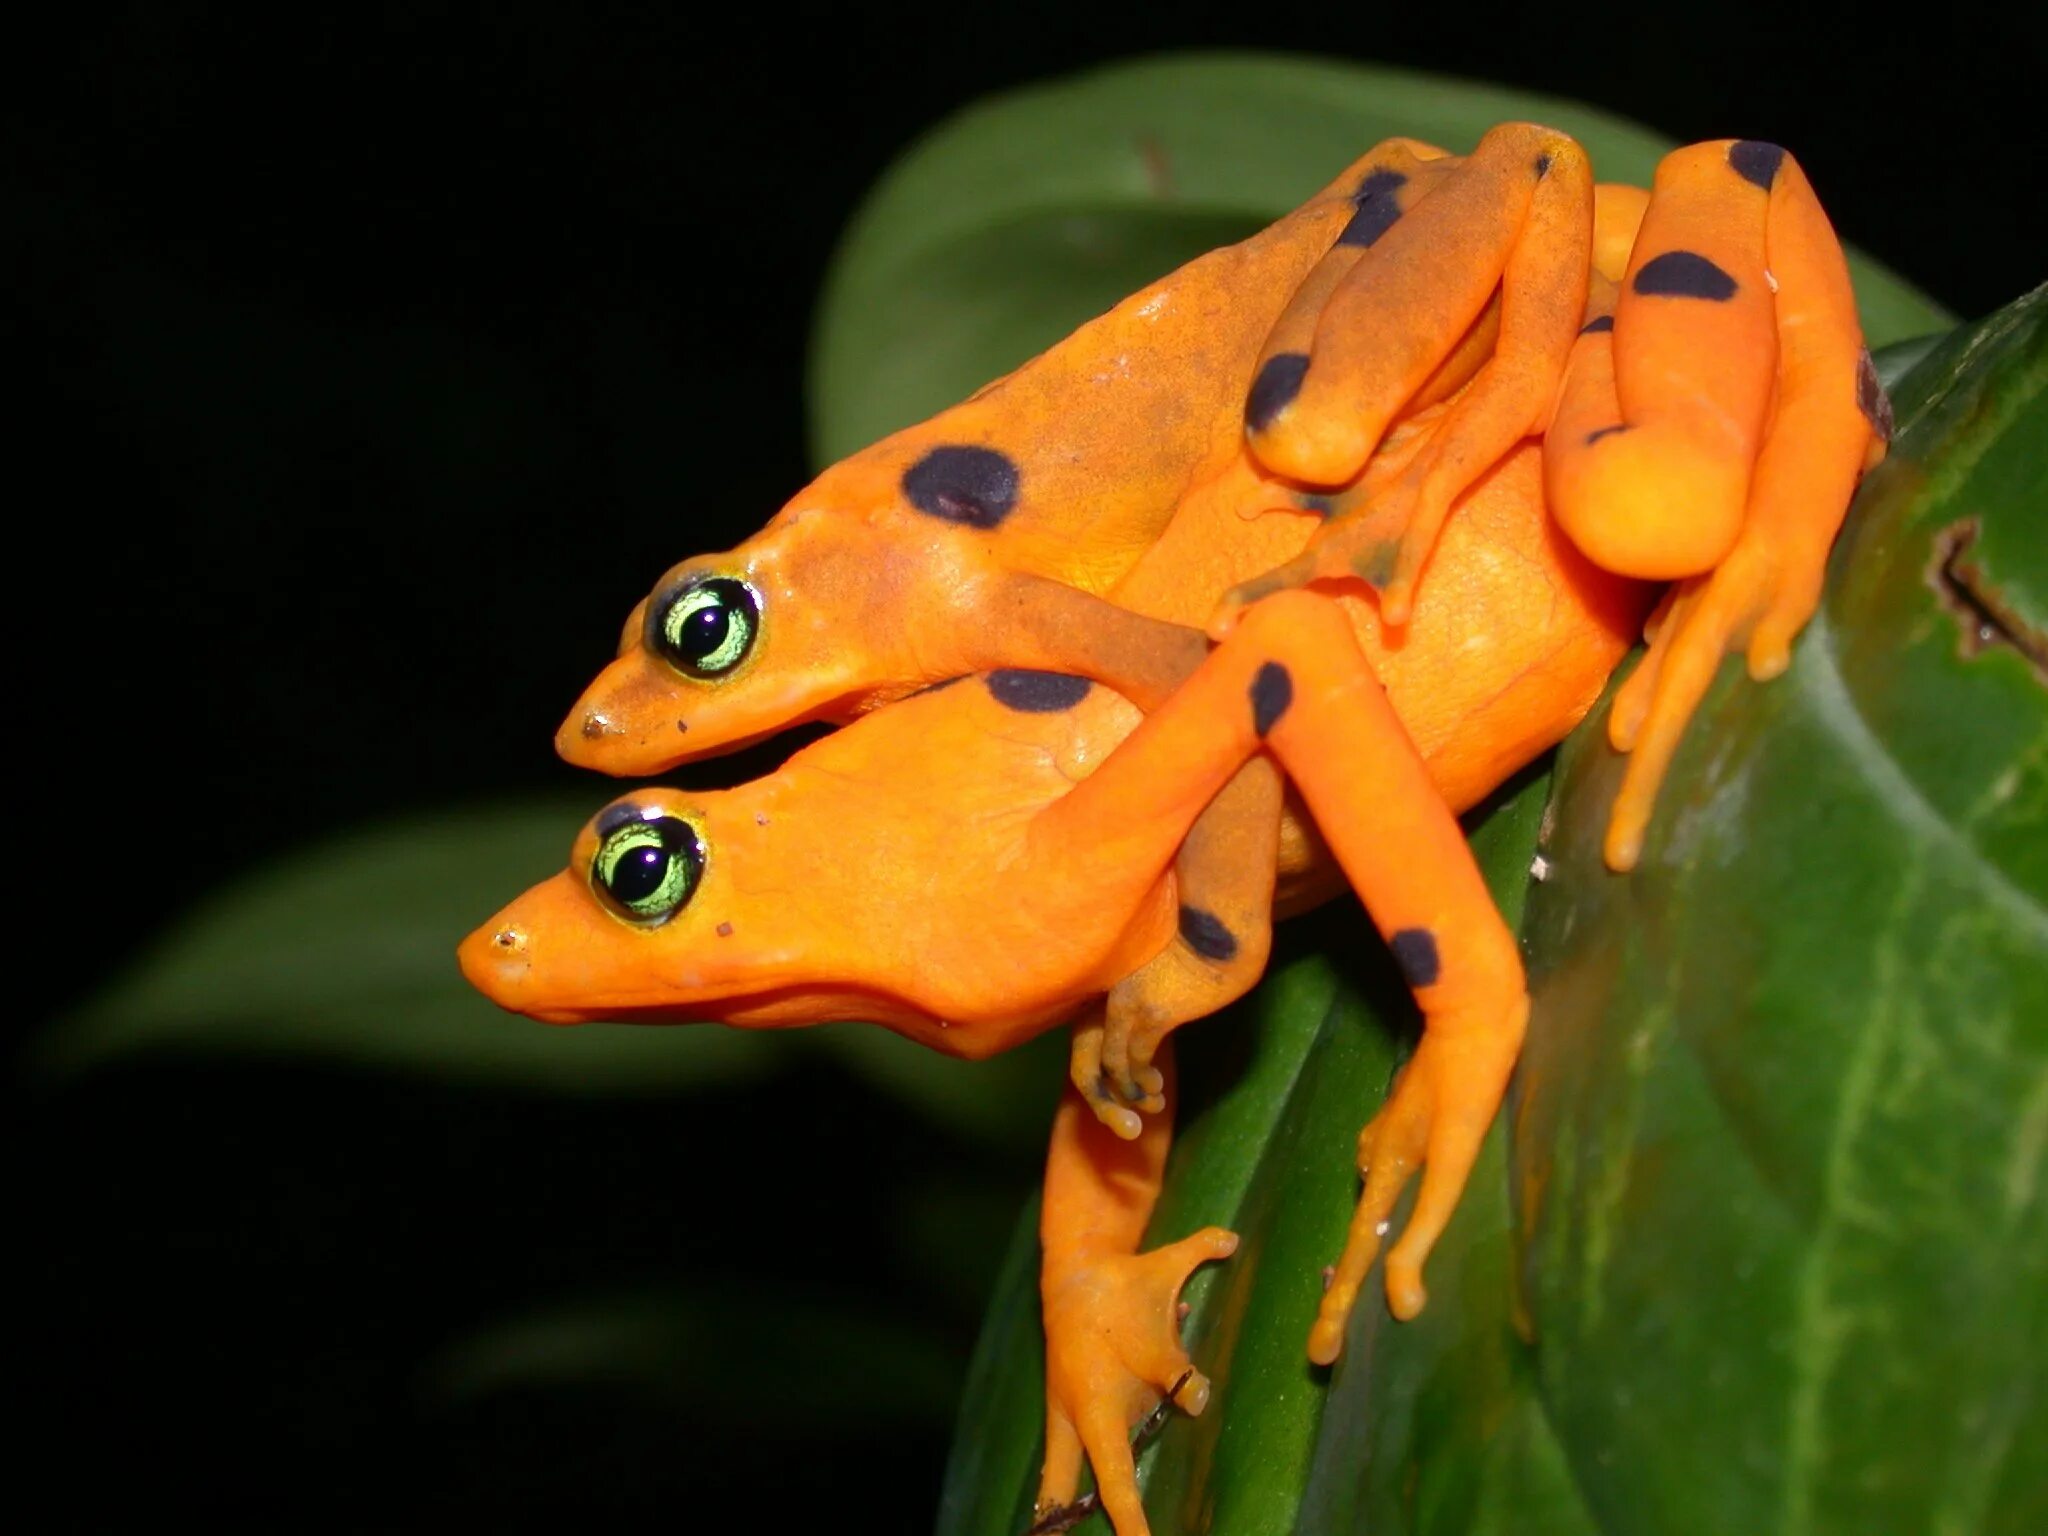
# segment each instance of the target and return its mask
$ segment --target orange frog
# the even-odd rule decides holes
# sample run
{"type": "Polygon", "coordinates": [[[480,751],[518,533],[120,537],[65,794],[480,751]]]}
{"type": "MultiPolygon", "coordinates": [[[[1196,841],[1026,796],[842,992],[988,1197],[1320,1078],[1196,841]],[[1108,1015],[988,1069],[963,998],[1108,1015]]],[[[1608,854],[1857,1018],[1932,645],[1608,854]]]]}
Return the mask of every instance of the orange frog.
{"type": "MultiPolygon", "coordinates": [[[[1313,1359],[1332,1361],[1402,1185],[1421,1169],[1415,1212],[1385,1261],[1388,1302],[1403,1317],[1424,1305],[1423,1263],[1455,1204],[1517,1054],[1528,1005],[1516,945],[1492,905],[1454,816],[1583,718],[1636,629],[1648,589],[1597,570],[1564,539],[1542,505],[1540,454],[1527,444],[1485,476],[1442,530],[1436,571],[1397,633],[1367,595],[1285,591],[1257,603],[1178,691],[1147,716],[1120,695],[1074,675],[1010,669],[975,675],[897,702],[800,751],[773,775],[727,792],[636,791],[600,813],[577,840],[569,869],[521,898],[466,940],[460,958],[470,980],[502,1005],[548,1020],[717,1020],[753,1028],[867,1018],[955,1055],[985,1056],[1073,1018],[1098,1034],[1108,996],[1192,927],[1173,859],[1204,807],[1248,766],[1282,765],[1408,977],[1427,1022],[1423,1042],[1359,1142],[1365,1186],[1308,1346],[1313,1359]]],[[[1150,1082],[1154,1113],[1114,1132],[1076,1092],[1061,1105],[1049,1158],[1043,1224],[1049,1439],[1039,1504],[1050,1515],[1073,1497],[1084,1447],[1119,1536],[1145,1532],[1126,1430],[1165,1396],[1196,1412],[1207,1396],[1175,1336],[1175,1300],[1189,1270],[1235,1244],[1214,1228],[1147,1255],[1136,1251],[1165,1165],[1169,1120],[1164,1052],[1150,1082]]],[[[1298,548],[1319,524],[1310,518],[1248,520],[1217,499],[1192,501],[1131,577],[1133,590],[1162,589],[1190,573],[1209,592],[1298,548]]],[[[1310,842],[1277,846],[1268,820],[1264,890],[1287,903],[1326,893],[1310,842]]],[[[1408,463],[1398,441],[1367,474],[1397,475],[1408,463]]],[[[1257,938],[1200,923],[1205,945],[1257,938]]]]}

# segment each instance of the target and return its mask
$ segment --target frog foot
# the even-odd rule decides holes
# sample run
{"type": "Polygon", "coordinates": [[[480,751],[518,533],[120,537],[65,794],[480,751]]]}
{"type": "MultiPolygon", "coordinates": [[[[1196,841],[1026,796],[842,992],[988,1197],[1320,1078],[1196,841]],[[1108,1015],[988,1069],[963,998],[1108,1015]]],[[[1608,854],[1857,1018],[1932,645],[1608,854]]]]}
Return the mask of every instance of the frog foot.
{"type": "Polygon", "coordinates": [[[1503,1029],[1467,1030],[1433,1021],[1382,1107],[1360,1134],[1357,1157],[1364,1184],[1341,1255],[1332,1272],[1309,1337],[1308,1355],[1316,1364],[1331,1364],[1341,1352],[1348,1320],[1404,1187],[1419,1167],[1422,1178],[1409,1222],[1386,1256],[1385,1283],[1390,1310],[1398,1319],[1410,1320],[1427,1305],[1423,1268],[1456,1205],[1501,1099],[1521,1040],[1527,1007],[1525,999],[1503,1029]]]}
{"type": "Polygon", "coordinates": [[[1416,501],[1396,487],[1368,516],[1355,514],[1330,522],[1300,555],[1227,591],[1205,625],[1210,639],[1219,643],[1231,633],[1245,609],[1284,590],[1326,585],[1341,587],[1362,583],[1379,595],[1381,617],[1390,625],[1406,624],[1411,612],[1414,579],[1441,526],[1441,515],[1430,520],[1426,528],[1414,518],[1416,501]]]}
{"type": "Polygon", "coordinates": [[[1165,1075],[1155,1060],[1168,1036],[1185,1021],[1216,1010],[1244,994],[1262,973],[1267,946],[1266,931],[1260,929],[1250,968],[1237,967],[1234,976],[1219,980],[1215,966],[1191,952],[1172,947],[1111,990],[1104,1011],[1074,1027],[1070,1056],[1070,1080],[1099,1122],[1123,1140],[1134,1140],[1141,1132],[1143,1115],[1157,1115],[1165,1109],[1165,1075]]]}
{"type": "Polygon", "coordinates": [[[1179,1339],[1179,1291],[1199,1264],[1229,1257],[1238,1245],[1236,1234],[1211,1226],[1177,1242],[1146,1253],[1088,1255],[1049,1262],[1041,1283],[1047,1350],[1047,1451],[1034,1515],[1041,1523],[1073,1505],[1083,1452],[1094,1472],[1099,1500],[1119,1536],[1148,1536],[1149,1529],[1138,1494],[1131,1428],[1167,1404],[1197,1416],[1207,1405],[1211,1384],[1191,1363],[1179,1339]]]}
{"type": "MultiPolygon", "coordinates": [[[[1216,891],[1229,918],[1184,904],[1180,915],[1181,938],[1109,991],[1097,1038],[1083,1044],[1077,1029],[1074,1062],[1078,1086],[1105,1126],[1126,1139],[1136,1131],[1130,1109],[1152,1116],[1164,1110],[1165,1075],[1157,1059],[1166,1040],[1181,1024],[1213,1013],[1244,995],[1262,977],[1270,947],[1271,878],[1254,877],[1255,890],[1216,891]]],[[[1184,890],[1192,877],[1214,887],[1243,877],[1235,871],[1271,870],[1275,857],[1281,782],[1269,763],[1251,764],[1216,798],[1181,853],[1184,890]],[[1217,819],[1241,824],[1219,830],[1207,824],[1217,819]],[[1251,833],[1249,851],[1244,838],[1228,835],[1238,830],[1251,833]]]]}
{"type": "Polygon", "coordinates": [[[1825,547],[1806,560],[1775,546],[1767,530],[1752,526],[1727,559],[1710,574],[1671,587],[1644,627],[1650,648],[1616,694],[1607,725],[1611,745],[1630,757],[1611,815],[1603,852],[1609,867],[1623,873],[1633,868],[1640,857],[1645,830],[1676,748],[1727,652],[1746,647],[1749,675],[1758,682],[1777,677],[1789,664],[1791,643],[1818,606],[1825,547]]]}
{"type": "MultiPolygon", "coordinates": [[[[1057,1536],[1071,1529],[1102,1506],[1099,1494],[1092,1490],[1067,1503],[1042,1512],[1034,1509],[1035,1520],[1024,1536],[1057,1536]]],[[[1183,1390],[1191,1382],[1194,1373],[1191,1369],[1178,1378],[1162,1399],[1139,1423],[1130,1436],[1130,1449],[1134,1460],[1159,1432],[1170,1417],[1183,1390]]]]}
{"type": "Polygon", "coordinates": [[[1162,1043],[1179,1020],[1147,1008],[1121,1006],[1122,999],[1112,991],[1103,1040],[1102,1072],[1112,1090],[1145,1113],[1156,1113],[1164,1108],[1164,1075],[1153,1062],[1162,1043]]]}
{"type": "Polygon", "coordinates": [[[1674,152],[1661,166],[1608,330],[1590,327],[1578,338],[1544,443],[1546,500],[1564,533],[1595,563],[1619,574],[1677,582],[1649,624],[1650,653],[1618,693],[1609,720],[1610,741],[1632,757],[1609,824],[1604,856],[1617,872],[1635,866],[1657,792],[1684,729],[1729,649],[1746,647],[1752,678],[1773,678],[1788,666],[1792,641],[1817,607],[1827,553],[1861,474],[1883,457],[1891,428],[1891,410],[1861,339],[1845,259],[1803,172],[1782,149],[1753,141],[1723,141],[1674,152]]]}
{"type": "Polygon", "coordinates": [[[1135,1069],[1131,1063],[1129,1028],[1112,1029],[1099,1013],[1073,1027],[1070,1055],[1069,1079],[1097,1121],[1123,1141],[1135,1141],[1144,1129],[1143,1114],[1157,1114],[1165,1108],[1163,1075],[1150,1065],[1163,1031],[1142,1047],[1143,1059],[1135,1069]]]}

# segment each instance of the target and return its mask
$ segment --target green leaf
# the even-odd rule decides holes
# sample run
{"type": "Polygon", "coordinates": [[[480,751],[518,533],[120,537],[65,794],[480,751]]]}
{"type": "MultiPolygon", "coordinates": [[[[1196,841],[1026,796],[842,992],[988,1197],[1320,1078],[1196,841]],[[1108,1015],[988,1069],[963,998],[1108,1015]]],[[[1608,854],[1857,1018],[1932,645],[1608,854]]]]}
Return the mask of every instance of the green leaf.
{"type": "MultiPolygon", "coordinates": [[[[809,383],[813,461],[824,465],[951,404],[1058,340],[1081,322],[1200,253],[1245,237],[1291,210],[1381,139],[1408,135],[1463,153],[1495,123],[1537,119],[1573,134],[1587,149],[1601,179],[1645,185],[1670,142],[1600,110],[1544,96],[1426,74],[1283,56],[1184,55],[1120,64],[990,99],[939,126],[892,167],[859,212],[830,270],[814,334],[809,383]]],[[[1948,327],[1954,319],[1903,280],[1852,250],[1851,262],[1866,331],[1874,347],[1948,327]]]]}
{"type": "Polygon", "coordinates": [[[1888,462],[1868,479],[1836,554],[1824,606],[1783,679],[1757,687],[1731,661],[1690,728],[1634,876],[1620,880],[1601,867],[1598,839],[1620,772],[1595,716],[1562,755],[1548,880],[1533,897],[1526,939],[1538,1012],[1524,1064],[1516,1149],[1525,1288],[1537,1332],[1543,1394],[1603,1527],[1668,1531],[2042,1530],[2048,1326],[2048,680],[2035,657],[1985,627],[1942,573],[1961,527],[1977,522],[1971,585],[1989,607],[2028,624],[2048,568],[2048,306],[2041,291],[1940,346],[1899,390],[1900,431],[1888,462]]]}
{"type": "Polygon", "coordinates": [[[707,1422],[754,1427],[765,1434],[827,1430],[856,1416],[863,1425],[919,1425],[943,1414],[956,1382],[956,1367],[931,1329],[897,1314],[850,1302],[821,1304],[813,1295],[705,1289],[666,1288],[577,1296],[494,1320],[447,1344],[424,1366],[424,1395],[445,1408],[523,1392],[592,1388],[657,1396],[707,1422]]]}
{"type": "Polygon", "coordinates": [[[135,969],[35,1043],[34,1060],[46,1072],[66,1075],[150,1051],[316,1060],[569,1090],[645,1091],[724,1083],[767,1068],[764,1040],[730,1031],[551,1027],[507,1015],[467,987],[455,964],[455,943],[514,893],[561,868],[574,830],[589,811],[588,800],[469,809],[372,828],[311,848],[253,874],[185,914],[135,969]]]}

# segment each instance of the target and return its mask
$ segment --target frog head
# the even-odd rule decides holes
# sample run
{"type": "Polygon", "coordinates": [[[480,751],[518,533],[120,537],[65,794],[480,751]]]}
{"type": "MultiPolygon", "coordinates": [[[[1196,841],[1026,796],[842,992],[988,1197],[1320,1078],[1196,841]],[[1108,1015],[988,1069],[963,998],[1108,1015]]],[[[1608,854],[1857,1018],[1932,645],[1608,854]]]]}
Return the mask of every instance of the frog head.
{"type": "Polygon", "coordinates": [[[1030,1037],[1061,1017],[1064,996],[968,1018],[950,1006],[949,973],[928,967],[929,947],[953,937],[971,950],[974,925],[957,935],[925,911],[921,923],[904,915],[925,888],[923,851],[907,857],[887,809],[877,812],[864,781],[772,775],[734,790],[696,793],[660,787],[641,788],[607,806],[577,835],[568,867],[522,894],[466,938],[457,953],[468,981],[501,1007],[547,1022],[718,1022],[746,1028],[780,1028],[851,1019],[878,1023],[949,1054],[981,1057],[1030,1037]]]}
{"type": "MultiPolygon", "coordinates": [[[[969,670],[985,646],[973,617],[997,571],[984,527],[920,511],[916,460],[905,466],[905,451],[886,444],[828,470],[757,535],[729,552],[692,558],[672,567],[627,619],[616,658],[583,693],[556,735],[557,751],[570,763],[620,775],[656,774],[681,762],[721,753],[810,720],[842,722],[880,703],[969,670]]],[[[993,450],[969,450],[960,461],[970,471],[1002,460],[993,450]]]]}
{"type": "Polygon", "coordinates": [[[653,786],[613,802],[584,826],[573,845],[569,867],[520,896],[462,942],[457,957],[468,980],[503,1007],[549,1022],[707,1020],[766,1027],[848,1016],[859,950],[833,940],[840,925],[820,924],[812,901],[780,888],[784,879],[805,883],[813,873],[790,865],[789,850],[804,841],[801,827],[773,827],[772,796],[754,793],[744,790],[693,795],[653,786]]]}

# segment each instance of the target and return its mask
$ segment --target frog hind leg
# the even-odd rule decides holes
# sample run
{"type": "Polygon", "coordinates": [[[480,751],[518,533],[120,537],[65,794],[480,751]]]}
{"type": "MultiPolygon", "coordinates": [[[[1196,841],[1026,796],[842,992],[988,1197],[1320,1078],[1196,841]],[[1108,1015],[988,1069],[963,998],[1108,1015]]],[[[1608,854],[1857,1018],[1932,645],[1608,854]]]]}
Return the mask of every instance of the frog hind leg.
{"type": "Polygon", "coordinates": [[[1341,486],[1356,479],[1396,418],[1427,400],[1498,292],[1499,308],[1491,355],[1469,379],[1423,452],[1379,499],[1397,502],[1405,531],[1389,560],[1381,537],[1344,518],[1333,520],[1299,558],[1229,594],[1222,611],[1226,615],[1270,592],[1319,580],[1362,578],[1380,588],[1383,617],[1405,624],[1415,584],[1455,499],[1548,417],[1584,307],[1592,237],[1591,166],[1575,140],[1532,124],[1507,124],[1489,131],[1472,154],[1354,262],[1325,298],[1310,285],[1277,327],[1250,392],[1246,416],[1248,447],[1269,472],[1314,485],[1341,486]],[[1322,299],[1308,350],[1288,351],[1303,326],[1295,312],[1302,299],[1322,299]]]}
{"type": "Polygon", "coordinates": [[[1605,852],[1611,868],[1632,869],[1670,757],[1727,650],[1747,646],[1750,675],[1762,681],[1786,668],[1792,641],[1816,608],[1827,554],[1861,472],[1883,455],[1889,410],[1863,347],[1845,257],[1798,163],[1773,145],[1723,140],[1667,156],[1619,301],[1611,335],[1582,338],[1545,445],[1546,496],[1562,527],[1595,562],[1624,574],[1679,579],[1650,623],[1650,652],[1618,693],[1608,724],[1611,743],[1632,756],[1609,823],[1605,852]]]}
{"type": "Polygon", "coordinates": [[[1271,943],[1272,909],[1284,787],[1275,765],[1263,757],[1246,762],[1193,825],[1174,860],[1180,905],[1177,937],[1158,956],[1113,986],[1098,1024],[1076,1028],[1071,1079],[1106,1126],[1127,1139],[1139,1135],[1140,1114],[1159,1111],[1163,1079],[1154,1059],[1168,1035],[1185,1022],[1214,1013],[1248,992],[1263,974],[1271,943]]]}
{"type": "Polygon", "coordinates": [[[1515,942],[1494,906],[1460,829],[1386,697],[1339,603],[1316,592],[1284,592],[1255,605],[1185,686],[1150,717],[1085,781],[1038,817],[1045,847],[1085,878],[1125,879],[1132,864],[1162,868],[1173,844],[1246,756],[1269,748],[1294,780],[1338,862],[1398,960],[1425,1018],[1424,1038],[1360,1145],[1371,1160],[1362,1199],[1311,1341],[1312,1358],[1327,1362],[1341,1349],[1344,1325],[1402,1187],[1421,1171],[1412,1218],[1386,1257],[1386,1294],[1397,1316],[1413,1316],[1425,1303],[1423,1264],[1458,1200],[1517,1055],[1527,1016],[1526,988],[1515,942]]]}
{"type": "Polygon", "coordinates": [[[1213,1226],[1148,1253],[1137,1251],[1162,1181],[1171,1130],[1172,1073],[1169,1053],[1161,1051],[1163,1106],[1134,1140],[1119,1139],[1095,1118],[1077,1092],[1064,1095],[1056,1117],[1048,1159],[1041,1224],[1041,1294],[1047,1342],[1046,1451],[1035,1508],[1036,1522],[1050,1530],[1073,1508],[1083,1454],[1094,1471],[1098,1498],[1119,1536],[1145,1536],[1149,1529],[1137,1491],[1132,1428],[1169,1401],[1193,1415],[1204,1411],[1209,1382],[1191,1363],[1179,1339],[1179,1293],[1194,1268],[1235,1252],[1236,1236],[1213,1226]]]}
{"type": "Polygon", "coordinates": [[[1766,247],[1768,187],[1757,183],[1758,166],[1723,141],[1676,150],[1660,163],[1611,322],[1612,375],[1575,366],[1564,384],[1545,442],[1546,493],[1559,523],[1587,557],[1617,574],[1661,581],[1699,574],[1725,558],[1738,534],[1778,370],[1778,332],[1766,247]]]}

